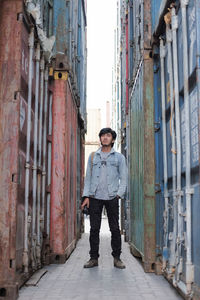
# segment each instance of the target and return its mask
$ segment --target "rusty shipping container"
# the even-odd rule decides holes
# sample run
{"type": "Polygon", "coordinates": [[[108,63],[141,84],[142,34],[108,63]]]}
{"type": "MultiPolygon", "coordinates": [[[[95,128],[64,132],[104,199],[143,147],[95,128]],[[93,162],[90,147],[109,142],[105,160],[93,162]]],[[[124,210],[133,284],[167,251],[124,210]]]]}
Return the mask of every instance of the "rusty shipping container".
{"type": "Polygon", "coordinates": [[[1,0],[0,16],[0,114],[1,118],[0,129],[1,146],[0,159],[0,251],[0,299],[16,299],[19,287],[38,269],[44,264],[52,262],[64,262],[74,248],[76,241],[80,236],[82,219],[79,206],[81,191],[83,183],[84,161],[84,139],[86,119],[85,105],[85,91],[86,81],[82,79],[77,82],[76,78],[80,78],[80,73],[85,79],[86,69],[86,33],[85,28],[86,24],[85,5],[84,1],[76,1],[75,7],[70,3],[66,7],[66,1],[44,1],[35,15],[32,10],[36,4],[22,1],[7,1],[1,0]],[[68,45],[62,45],[59,41],[67,40],[66,35],[72,23],[72,18],[74,23],[71,39],[78,28],[78,19],[80,31],[76,38],[76,46],[70,40],[68,45]],[[56,27],[60,20],[59,12],[62,12],[64,21],[68,27],[64,28],[56,27]],[[63,10],[58,7],[62,2],[63,10]],[[75,52],[79,50],[80,58],[75,52]]]}
{"type": "Polygon", "coordinates": [[[34,271],[40,267],[45,258],[44,246],[47,238],[47,217],[46,192],[47,182],[46,178],[47,164],[46,146],[49,102],[50,94],[48,86],[48,70],[45,64],[34,24],[27,13],[22,1],[1,1],[0,50],[0,71],[1,75],[0,94],[1,116],[1,189],[1,214],[0,223],[1,236],[0,243],[1,250],[0,261],[0,297],[7,299],[15,299],[18,288],[34,271]],[[42,178],[40,194],[36,188],[39,176],[42,178]],[[39,143],[37,132],[43,133],[39,143]],[[43,112],[43,103],[45,103],[45,111],[43,112]],[[39,153],[40,159],[36,159],[39,153]],[[40,109],[40,115],[37,114],[40,109]],[[43,139],[43,145],[40,144],[43,139]]]}
{"type": "Polygon", "coordinates": [[[68,81],[64,79],[63,80],[57,79],[54,84],[53,113],[52,160],[52,184],[51,193],[52,197],[51,204],[51,250],[54,256],[52,259],[60,262],[64,262],[74,248],[76,243],[76,212],[77,208],[76,204],[77,194],[77,184],[76,180],[78,171],[76,167],[77,145],[76,143],[77,139],[77,108],[73,100],[73,95],[68,81]]]}
{"type": "Polygon", "coordinates": [[[20,90],[20,76],[21,42],[21,33],[22,27],[21,22],[13,23],[9,23],[9,19],[16,17],[16,12],[22,12],[22,5],[18,1],[16,4],[1,1],[0,20],[0,75],[1,81],[0,86],[0,108],[1,128],[0,135],[1,143],[0,162],[1,166],[0,175],[0,228],[1,232],[0,239],[1,248],[0,253],[0,267],[1,296],[8,295],[15,297],[17,293],[17,288],[15,276],[16,246],[15,236],[16,234],[16,217],[17,203],[18,159],[17,161],[18,153],[19,125],[20,116],[19,112],[20,108],[20,104],[19,99],[14,99],[14,93],[20,90]],[[7,89],[7,82],[10,82],[10,87],[9,92],[7,89]],[[6,45],[9,50],[5,51],[6,45]],[[9,39],[10,35],[13,39],[9,39]],[[14,72],[17,76],[13,76],[14,72]],[[17,35],[13,32],[18,33],[17,35]]]}
{"type": "Polygon", "coordinates": [[[52,147],[52,173],[51,196],[51,227],[50,234],[51,262],[63,263],[73,250],[76,244],[77,238],[80,237],[82,220],[80,208],[81,192],[83,180],[84,137],[86,121],[86,114],[85,89],[86,83],[85,79],[86,75],[86,45],[85,41],[86,35],[86,23],[85,6],[84,1],[54,1],[54,34],[56,38],[55,48],[57,53],[53,64],[52,74],[54,79],[53,88],[53,124],[52,147]]]}

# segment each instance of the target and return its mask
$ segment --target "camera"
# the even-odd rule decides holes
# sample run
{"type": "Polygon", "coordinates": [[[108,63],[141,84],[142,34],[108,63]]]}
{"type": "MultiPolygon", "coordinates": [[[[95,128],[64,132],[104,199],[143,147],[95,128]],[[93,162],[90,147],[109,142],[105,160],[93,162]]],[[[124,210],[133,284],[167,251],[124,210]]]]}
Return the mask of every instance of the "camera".
{"type": "Polygon", "coordinates": [[[88,209],[87,205],[85,205],[82,211],[84,213],[82,214],[89,215],[89,207],[88,209]]]}

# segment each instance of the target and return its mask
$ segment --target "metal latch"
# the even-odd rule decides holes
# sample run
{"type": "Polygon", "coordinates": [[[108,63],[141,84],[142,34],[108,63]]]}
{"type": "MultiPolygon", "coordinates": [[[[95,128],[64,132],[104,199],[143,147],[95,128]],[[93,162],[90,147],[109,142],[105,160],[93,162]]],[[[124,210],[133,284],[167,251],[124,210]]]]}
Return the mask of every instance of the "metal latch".
{"type": "Polygon", "coordinates": [[[154,122],[154,131],[157,132],[160,130],[160,121],[156,122],[154,122]]]}
{"type": "Polygon", "coordinates": [[[161,191],[161,187],[160,183],[155,183],[155,193],[160,193],[161,191]]]}

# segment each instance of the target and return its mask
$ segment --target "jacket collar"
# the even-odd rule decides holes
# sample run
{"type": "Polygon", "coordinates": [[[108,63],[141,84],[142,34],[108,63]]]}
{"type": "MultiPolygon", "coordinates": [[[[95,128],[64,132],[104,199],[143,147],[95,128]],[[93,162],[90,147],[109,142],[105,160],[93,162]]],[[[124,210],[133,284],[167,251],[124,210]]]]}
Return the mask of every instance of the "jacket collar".
{"type": "MultiPolygon", "coordinates": [[[[115,152],[116,152],[114,148],[112,146],[110,153],[111,154],[115,152]]],[[[95,152],[98,154],[100,154],[102,147],[101,147],[95,152]]]]}

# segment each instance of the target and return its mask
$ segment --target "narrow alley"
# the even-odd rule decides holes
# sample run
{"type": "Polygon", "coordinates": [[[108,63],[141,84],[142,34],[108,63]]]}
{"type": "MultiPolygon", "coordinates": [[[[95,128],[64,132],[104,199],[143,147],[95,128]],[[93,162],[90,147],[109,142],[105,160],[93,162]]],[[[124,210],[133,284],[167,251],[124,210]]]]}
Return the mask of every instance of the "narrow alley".
{"type": "Polygon", "coordinates": [[[123,243],[122,250],[122,257],[126,265],[126,269],[120,270],[113,267],[113,260],[111,255],[110,238],[110,234],[107,223],[107,219],[102,218],[101,233],[99,266],[91,269],[84,269],[83,264],[88,258],[88,249],[89,245],[88,240],[89,221],[87,218],[85,223],[86,232],[79,241],[75,250],[65,264],[59,265],[51,265],[44,268],[47,272],[40,280],[36,286],[24,286],[19,293],[19,300],[70,300],[74,299],[79,300],[151,300],[157,299],[162,300],[174,300],[182,298],[170,284],[165,280],[163,276],[158,276],[153,273],[145,273],[140,262],[130,254],[128,243],[123,243]]]}
{"type": "Polygon", "coordinates": [[[55,300],[92,299],[139,300],[146,299],[171,300],[175,299],[200,300],[200,105],[200,0],[0,0],[0,300],[55,300]],[[99,266],[98,261],[99,228],[103,206],[106,207],[112,238],[112,251],[114,262],[111,255],[110,234],[105,216],[102,217],[102,224],[99,266]],[[83,214],[89,211],[91,227],[89,258],[89,219],[83,214]],[[124,249],[121,256],[121,233],[124,249]]]}

